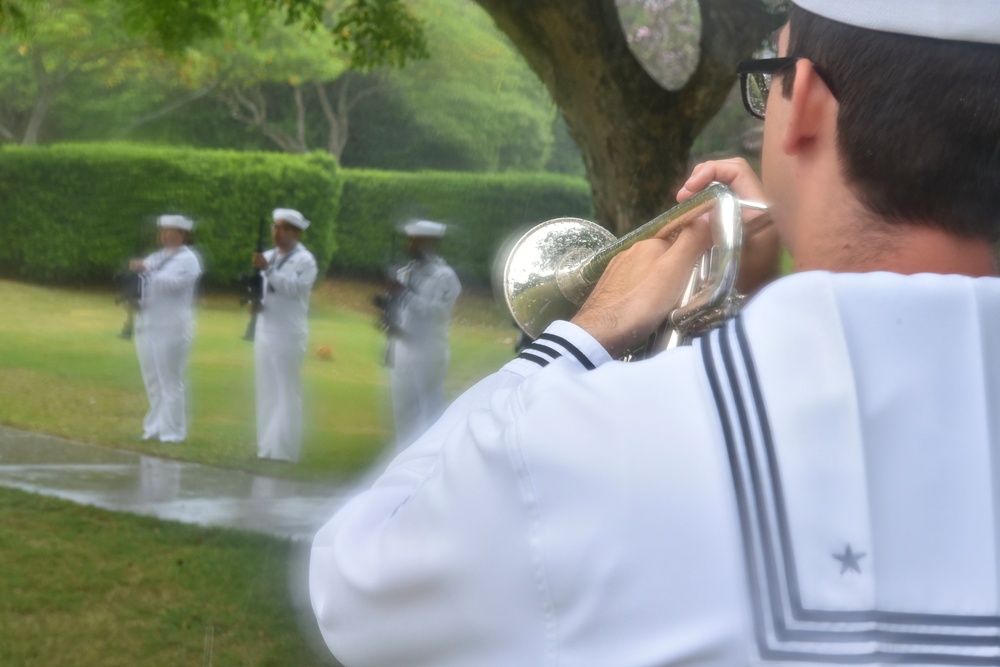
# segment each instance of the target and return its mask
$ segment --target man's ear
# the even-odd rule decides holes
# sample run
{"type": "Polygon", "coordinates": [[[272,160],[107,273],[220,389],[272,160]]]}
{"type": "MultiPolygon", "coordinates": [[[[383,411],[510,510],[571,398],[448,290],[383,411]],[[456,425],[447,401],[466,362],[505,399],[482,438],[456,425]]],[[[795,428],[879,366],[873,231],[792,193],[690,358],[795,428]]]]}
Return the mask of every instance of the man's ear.
{"type": "Polygon", "coordinates": [[[837,102],[824,81],[820,78],[811,62],[806,59],[800,59],[796,64],[796,70],[792,93],[789,103],[788,118],[782,137],[782,148],[786,154],[795,155],[813,143],[824,130],[830,127],[829,122],[832,118],[835,129],[837,102]]]}

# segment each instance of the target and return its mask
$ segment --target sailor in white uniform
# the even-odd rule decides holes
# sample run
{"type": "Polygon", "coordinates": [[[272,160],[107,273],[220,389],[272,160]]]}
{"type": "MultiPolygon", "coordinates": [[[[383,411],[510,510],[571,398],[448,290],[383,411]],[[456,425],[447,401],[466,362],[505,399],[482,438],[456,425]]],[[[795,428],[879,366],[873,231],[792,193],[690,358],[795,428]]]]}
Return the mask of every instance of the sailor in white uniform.
{"type": "Polygon", "coordinates": [[[455,272],[437,253],[438,246],[446,231],[446,224],[418,219],[404,226],[404,233],[408,236],[410,261],[398,271],[392,287],[396,292],[392,314],[389,318],[389,350],[387,356],[390,369],[393,409],[397,446],[403,448],[410,444],[438,418],[445,408],[444,387],[450,355],[449,329],[452,310],[461,291],[461,285],[455,272]]]}
{"type": "Polygon", "coordinates": [[[310,571],[312,605],[330,650],[346,665],[507,666],[1000,665],[1000,286],[993,249],[1000,227],[1000,101],[992,82],[1000,80],[1000,13],[992,0],[796,0],[778,40],[781,59],[741,63],[747,107],[765,120],[762,187],[743,160],[699,164],[677,196],[683,201],[715,180],[727,183],[743,198],[769,201],[777,229],[794,259],[796,273],[766,286],[735,320],[686,346],[628,365],[612,358],[645,337],[673,309],[693,262],[710,244],[704,224],[691,225],[675,240],[645,240],[616,257],[573,322],[556,322],[515,360],[456,399],[439,421],[338,512],[314,539],[310,571]]]}
{"type": "Polygon", "coordinates": [[[157,220],[159,239],[162,249],[143,259],[130,260],[130,269],[141,274],[142,294],[135,319],[135,344],[150,408],[143,421],[143,439],[176,443],[184,441],[187,435],[187,416],[185,378],[188,357],[194,333],[194,305],[197,283],[203,271],[199,257],[189,246],[194,223],[192,219],[179,215],[160,215],[157,220]]]}
{"type": "Polygon", "coordinates": [[[278,208],[273,211],[272,237],[275,247],[263,253],[253,254],[253,265],[265,271],[264,296],[256,323],[255,337],[256,396],[258,457],[296,462],[300,456],[303,427],[301,368],[308,340],[308,314],[311,289],[317,277],[317,267],[314,257],[300,241],[301,234],[310,224],[298,210],[278,208]]]}

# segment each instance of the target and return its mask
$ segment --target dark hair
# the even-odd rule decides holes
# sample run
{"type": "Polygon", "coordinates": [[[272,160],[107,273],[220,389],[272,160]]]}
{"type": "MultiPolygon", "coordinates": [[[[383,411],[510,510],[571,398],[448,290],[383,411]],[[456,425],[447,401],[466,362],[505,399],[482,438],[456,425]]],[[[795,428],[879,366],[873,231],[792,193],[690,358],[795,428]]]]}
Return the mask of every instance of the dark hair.
{"type": "MultiPolygon", "coordinates": [[[[788,55],[809,58],[823,73],[839,102],[838,145],[846,178],[861,202],[872,212],[890,222],[917,221],[969,238],[1000,239],[1000,93],[1000,46],[916,37],[852,27],[792,6],[789,13],[790,28],[788,55]]],[[[783,77],[785,95],[791,91],[795,74],[793,68],[783,77]]]]}

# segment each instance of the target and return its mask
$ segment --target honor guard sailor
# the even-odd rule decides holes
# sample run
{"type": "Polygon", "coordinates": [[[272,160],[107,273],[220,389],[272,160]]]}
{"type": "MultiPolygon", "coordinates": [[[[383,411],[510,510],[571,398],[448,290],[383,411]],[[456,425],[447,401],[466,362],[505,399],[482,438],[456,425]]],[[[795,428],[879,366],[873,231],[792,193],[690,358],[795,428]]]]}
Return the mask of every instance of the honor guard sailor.
{"type": "Polygon", "coordinates": [[[314,257],[300,241],[301,234],[311,224],[299,211],[279,207],[273,211],[272,239],[275,247],[265,252],[253,254],[253,266],[264,270],[264,289],[255,331],[255,354],[258,457],[297,462],[301,451],[303,410],[302,404],[301,368],[308,340],[308,314],[311,289],[317,277],[317,267],[314,257]]]}
{"type": "Polygon", "coordinates": [[[446,224],[418,219],[407,224],[402,228],[408,239],[409,262],[398,271],[389,288],[393,293],[393,305],[387,328],[389,350],[387,356],[390,372],[393,409],[397,446],[403,448],[410,444],[440,416],[445,406],[444,387],[450,355],[449,330],[452,311],[462,287],[455,272],[438,254],[438,247],[446,231],[446,224]]]}
{"type": "Polygon", "coordinates": [[[150,408],[143,421],[143,439],[177,443],[185,440],[187,433],[187,416],[185,378],[188,358],[194,332],[194,303],[198,281],[203,271],[200,259],[190,246],[194,221],[182,215],[162,215],[157,218],[158,236],[161,249],[144,259],[130,260],[130,270],[140,274],[142,286],[134,327],[135,345],[150,408]]]}
{"type": "Polygon", "coordinates": [[[704,221],[690,225],[675,240],[654,237],[616,256],[572,321],[557,321],[517,358],[458,398],[424,435],[394,459],[373,485],[349,501],[314,538],[309,576],[313,608],[329,648],[347,667],[403,664],[430,667],[507,666],[1000,665],[1000,287],[994,251],[1000,225],[1000,9],[994,0],[795,0],[778,38],[779,57],[738,63],[746,107],[764,122],[761,183],[743,160],[712,161],[697,165],[677,196],[685,201],[717,180],[744,199],[768,202],[776,230],[794,259],[794,273],[765,286],[732,320],[693,342],[632,364],[613,360],[656,328],[674,307],[694,264],[711,243],[704,221]]]}

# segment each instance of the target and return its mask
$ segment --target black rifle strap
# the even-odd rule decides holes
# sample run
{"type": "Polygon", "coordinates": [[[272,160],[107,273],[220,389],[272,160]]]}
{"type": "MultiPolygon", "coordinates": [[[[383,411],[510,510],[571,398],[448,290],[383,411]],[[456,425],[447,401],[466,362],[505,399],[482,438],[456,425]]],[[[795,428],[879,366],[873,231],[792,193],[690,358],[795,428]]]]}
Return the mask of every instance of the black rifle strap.
{"type": "MultiPolygon", "coordinates": [[[[275,272],[279,271],[292,255],[293,255],[299,250],[300,246],[296,245],[291,251],[284,255],[274,268],[275,272]]],[[[274,293],[275,291],[272,285],[268,284],[268,292],[274,293]]]]}

